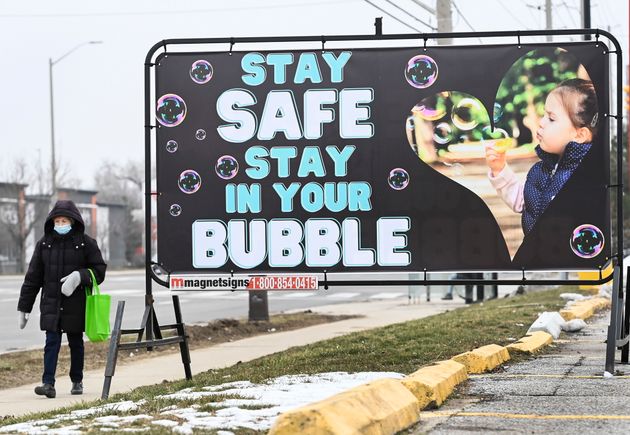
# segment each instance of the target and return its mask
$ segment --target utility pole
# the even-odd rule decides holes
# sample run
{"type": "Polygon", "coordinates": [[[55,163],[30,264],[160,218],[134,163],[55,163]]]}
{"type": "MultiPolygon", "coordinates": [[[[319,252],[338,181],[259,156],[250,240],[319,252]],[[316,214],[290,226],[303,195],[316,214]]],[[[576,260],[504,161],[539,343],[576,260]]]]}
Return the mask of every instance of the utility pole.
{"type": "MultiPolygon", "coordinates": [[[[551,30],[553,29],[552,18],[552,0],[545,0],[545,8],[546,26],[546,30],[551,30]]],[[[552,40],[552,35],[547,35],[546,38],[547,42],[551,42],[552,40]]]]}
{"type": "MultiPolygon", "coordinates": [[[[451,0],[437,0],[436,7],[438,33],[451,33],[453,28],[452,25],[452,19],[451,0]]],[[[438,44],[443,45],[452,45],[452,38],[441,38],[438,40],[438,44]]]]}
{"type": "MultiPolygon", "coordinates": [[[[591,13],[590,0],[583,0],[581,3],[582,8],[581,12],[582,18],[582,24],[584,29],[590,29],[591,27],[591,13]]],[[[585,40],[589,40],[591,39],[591,35],[585,35],[584,38],[585,40]]]]}

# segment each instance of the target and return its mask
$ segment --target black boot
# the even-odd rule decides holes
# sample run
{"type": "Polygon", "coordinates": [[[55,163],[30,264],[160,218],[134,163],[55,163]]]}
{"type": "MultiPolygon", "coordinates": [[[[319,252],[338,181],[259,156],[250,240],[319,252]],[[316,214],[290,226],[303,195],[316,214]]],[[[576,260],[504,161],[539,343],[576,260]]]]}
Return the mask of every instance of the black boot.
{"type": "Polygon", "coordinates": [[[79,395],[83,394],[83,387],[82,382],[73,382],[72,385],[71,394],[74,395],[79,395]]]}
{"type": "Polygon", "coordinates": [[[43,385],[36,387],[34,391],[38,395],[44,395],[48,398],[55,398],[56,396],[56,391],[53,385],[51,384],[43,384],[43,385]]]}

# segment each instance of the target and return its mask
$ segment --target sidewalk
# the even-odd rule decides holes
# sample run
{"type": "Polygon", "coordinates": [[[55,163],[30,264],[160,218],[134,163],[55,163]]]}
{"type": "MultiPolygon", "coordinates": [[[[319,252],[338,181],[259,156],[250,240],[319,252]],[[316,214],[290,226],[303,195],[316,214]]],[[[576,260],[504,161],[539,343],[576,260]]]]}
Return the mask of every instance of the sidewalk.
{"type": "MultiPolygon", "coordinates": [[[[511,433],[630,433],[630,376],[622,376],[623,372],[630,371],[628,366],[616,362],[615,369],[619,375],[612,378],[603,378],[605,359],[605,342],[610,315],[609,310],[592,318],[582,332],[571,334],[564,334],[547,354],[516,364],[507,363],[504,371],[482,375],[471,375],[459,396],[449,401],[437,411],[421,413],[421,424],[414,429],[413,434],[427,433],[444,434],[484,431],[505,431],[511,433]]],[[[621,358],[618,350],[616,357],[621,358]]]]}
{"type": "MultiPolygon", "coordinates": [[[[452,301],[433,301],[429,303],[423,301],[417,304],[410,304],[389,300],[373,302],[339,304],[310,308],[315,312],[329,314],[338,314],[361,315],[365,317],[314,326],[302,329],[263,335],[191,351],[192,370],[193,374],[228,366],[285,350],[291,347],[304,345],[354,332],[421,318],[444,312],[464,305],[461,299],[457,298],[452,301]]],[[[104,376],[104,369],[84,373],[85,394],[81,396],[71,396],[69,392],[71,385],[67,375],[58,373],[56,386],[57,394],[55,400],[34,395],[33,390],[37,383],[0,391],[0,415],[22,415],[27,413],[51,410],[60,407],[100,398],[104,376]]],[[[159,383],[163,380],[176,380],[184,377],[180,354],[176,353],[118,366],[111,385],[110,396],[116,393],[128,391],[137,387],[159,383]]]]}

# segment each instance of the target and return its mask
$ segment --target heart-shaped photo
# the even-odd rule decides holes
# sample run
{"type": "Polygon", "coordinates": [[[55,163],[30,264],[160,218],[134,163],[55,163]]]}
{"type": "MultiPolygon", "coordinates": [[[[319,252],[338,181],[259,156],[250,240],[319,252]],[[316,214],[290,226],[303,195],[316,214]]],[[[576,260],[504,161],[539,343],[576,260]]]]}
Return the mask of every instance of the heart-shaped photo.
{"type": "MultiPolygon", "coordinates": [[[[492,212],[503,233],[511,258],[514,258],[525,237],[532,229],[589,151],[598,127],[598,106],[594,87],[585,67],[570,53],[564,49],[551,47],[529,51],[512,65],[501,82],[490,111],[476,96],[454,90],[437,92],[417,102],[406,118],[405,128],[409,144],[420,159],[440,173],[456,181],[480,197],[492,212]]],[[[432,59],[424,55],[421,63],[426,66],[415,74],[413,84],[430,75],[432,59]]]]}

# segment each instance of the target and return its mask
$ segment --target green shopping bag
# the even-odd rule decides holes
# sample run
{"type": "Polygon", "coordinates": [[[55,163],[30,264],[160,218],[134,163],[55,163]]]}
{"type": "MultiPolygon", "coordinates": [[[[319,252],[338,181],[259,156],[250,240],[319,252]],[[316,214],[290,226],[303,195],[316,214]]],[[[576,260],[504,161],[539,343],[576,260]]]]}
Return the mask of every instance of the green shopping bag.
{"type": "Polygon", "coordinates": [[[85,287],[86,297],[85,330],[86,335],[91,342],[101,342],[107,340],[110,335],[110,325],[109,321],[110,315],[111,296],[105,294],[101,295],[99,287],[92,270],[88,269],[90,273],[92,282],[92,287],[90,291],[89,287],[85,287]]]}

